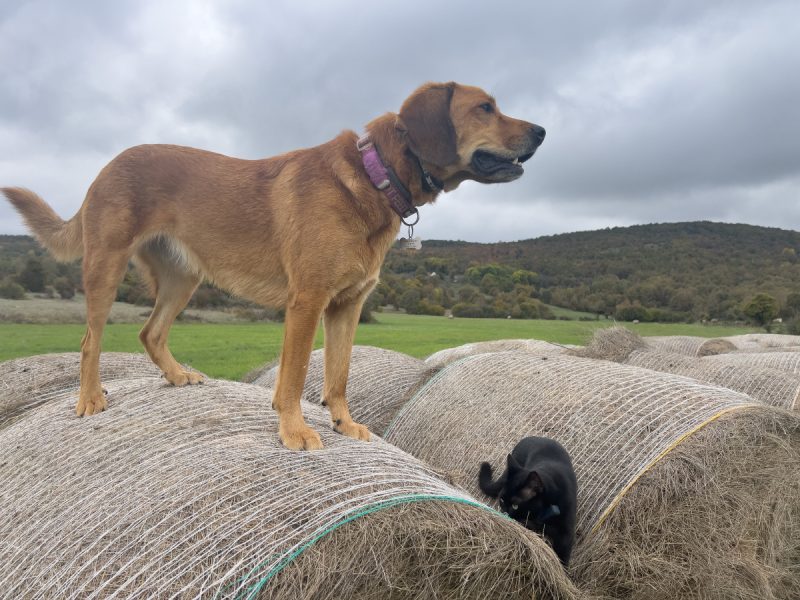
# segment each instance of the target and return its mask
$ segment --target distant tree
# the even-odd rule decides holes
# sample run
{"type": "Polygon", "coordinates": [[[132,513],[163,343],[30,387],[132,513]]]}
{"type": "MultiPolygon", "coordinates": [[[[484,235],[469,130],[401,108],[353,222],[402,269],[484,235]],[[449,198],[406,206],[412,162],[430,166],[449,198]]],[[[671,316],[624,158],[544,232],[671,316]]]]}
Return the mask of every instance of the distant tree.
{"type": "Polygon", "coordinates": [[[778,304],[775,298],[765,293],[758,293],[743,308],[744,314],[760,326],[765,326],[769,331],[769,325],[778,313],[778,304]]]}
{"type": "Polygon", "coordinates": [[[512,279],[515,284],[529,285],[531,286],[538,282],[538,274],[534,272],[522,269],[518,269],[512,273],[512,279]]]}
{"type": "Polygon", "coordinates": [[[468,284],[462,286],[459,290],[457,296],[460,302],[469,304],[474,302],[478,296],[479,292],[478,288],[474,286],[468,284]]]}
{"type": "Polygon", "coordinates": [[[53,287],[62,299],[70,299],[74,297],[75,293],[75,286],[70,279],[63,277],[58,277],[53,282],[53,287]]]}
{"type": "Polygon", "coordinates": [[[800,315],[800,293],[793,293],[788,294],[785,304],[784,309],[784,313],[787,318],[792,318],[800,315]]]}
{"type": "Polygon", "coordinates": [[[405,309],[408,314],[417,314],[420,301],[422,296],[419,290],[412,288],[405,291],[398,300],[398,307],[405,309]]]}
{"type": "Polygon", "coordinates": [[[635,320],[644,321],[648,320],[647,310],[637,302],[633,303],[626,301],[617,306],[615,312],[615,318],[621,321],[633,321],[635,320]]]}
{"type": "Polygon", "coordinates": [[[359,323],[373,323],[376,322],[371,312],[379,310],[380,302],[381,295],[374,290],[367,298],[362,306],[359,317],[359,323]]]}
{"type": "Polygon", "coordinates": [[[37,257],[32,257],[28,259],[24,268],[17,277],[17,282],[22,286],[29,291],[38,293],[44,291],[46,282],[45,272],[41,260],[37,257]]]}

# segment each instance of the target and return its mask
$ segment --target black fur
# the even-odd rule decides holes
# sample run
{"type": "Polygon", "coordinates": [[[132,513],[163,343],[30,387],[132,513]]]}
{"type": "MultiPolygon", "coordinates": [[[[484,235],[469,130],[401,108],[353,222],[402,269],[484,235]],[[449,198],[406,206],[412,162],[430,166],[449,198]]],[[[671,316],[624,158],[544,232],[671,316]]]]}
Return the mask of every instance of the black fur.
{"type": "Polygon", "coordinates": [[[488,462],[481,463],[479,475],[479,486],[486,495],[494,498],[499,497],[500,508],[512,518],[532,530],[542,535],[551,545],[563,564],[567,566],[575,541],[576,506],[577,500],[577,481],[568,453],[557,441],[548,438],[532,436],[522,439],[508,456],[506,469],[497,481],[492,481],[492,467],[488,462]]]}

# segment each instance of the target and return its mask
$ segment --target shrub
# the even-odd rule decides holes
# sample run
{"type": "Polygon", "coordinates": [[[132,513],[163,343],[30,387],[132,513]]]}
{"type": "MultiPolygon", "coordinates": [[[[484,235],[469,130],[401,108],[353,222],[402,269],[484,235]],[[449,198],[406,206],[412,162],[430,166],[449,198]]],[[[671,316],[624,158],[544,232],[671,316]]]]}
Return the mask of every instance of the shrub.
{"type": "Polygon", "coordinates": [[[454,317],[475,318],[484,317],[482,308],[474,304],[464,303],[456,303],[452,308],[452,313],[454,317]]]}
{"type": "Polygon", "coordinates": [[[70,299],[74,297],[75,293],[75,286],[68,278],[64,277],[59,277],[54,280],[53,285],[59,296],[63,299],[70,299]]]}
{"type": "Polygon", "coordinates": [[[19,300],[25,298],[25,289],[18,283],[7,280],[0,281],[0,298],[19,300]]]}

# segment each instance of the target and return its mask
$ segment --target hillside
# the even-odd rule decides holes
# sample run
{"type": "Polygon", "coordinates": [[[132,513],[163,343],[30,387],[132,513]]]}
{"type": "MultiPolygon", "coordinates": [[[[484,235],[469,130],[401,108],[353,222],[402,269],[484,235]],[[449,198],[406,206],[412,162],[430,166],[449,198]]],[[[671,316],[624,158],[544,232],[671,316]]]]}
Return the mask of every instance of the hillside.
{"type": "MultiPolygon", "coordinates": [[[[373,308],[389,303],[413,313],[441,314],[450,308],[459,316],[510,316],[524,318],[553,318],[545,304],[628,319],[667,321],[709,319],[742,320],[744,303],[758,293],[773,295],[787,317],[793,316],[800,292],[800,232],[746,225],[700,222],[643,225],[557,235],[509,243],[487,244],[426,240],[421,251],[391,250],[384,266],[382,280],[369,302],[373,308]]],[[[17,282],[31,291],[49,285],[80,288],[78,264],[58,265],[28,236],[0,236],[0,285],[17,282]]],[[[198,292],[194,305],[228,304],[232,299],[206,286],[198,292]]],[[[130,273],[120,291],[120,299],[138,300],[141,287],[130,273]]]]}
{"type": "Polygon", "coordinates": [[[760,291],[772,295],[783,305],[791,293],[800,292],[800,264],[796,255],[800,248],[800,232],[746,225],[702,222],[643,225],[557,235],[509,243],[482,244],[428,240],[416,255],[394,249],[387,260],[386,270],[395,273],[410,272],[412,265],[436,267],[442,261],[450,273],[465,273],[470,265],[496,263],[538,274],[536,285],[540,299],[558,306],[612,315],[616,306],[626,303],[690,314],[696,318],[738,319],[742,302],[760,291]]]}

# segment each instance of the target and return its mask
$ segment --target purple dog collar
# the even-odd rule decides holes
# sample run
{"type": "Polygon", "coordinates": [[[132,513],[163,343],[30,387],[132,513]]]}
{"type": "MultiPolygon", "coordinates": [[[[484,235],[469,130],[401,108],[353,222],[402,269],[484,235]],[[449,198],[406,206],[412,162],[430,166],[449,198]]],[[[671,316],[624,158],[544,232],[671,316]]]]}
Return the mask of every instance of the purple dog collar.
{"type": "Polygon", "coordinates": [[[413,204],[410,197],[394,184],[392,175],[382,161],[375,146],[371,141],[367,133],[357,141],[357,148],[361,154],[364,167],[374,187],[383,192],[393,210],[400,216],[403,223],[410,226],[416,224],[420,217],[417,209],[413,204]],[[416,219],[412,224],[405,221],[415,215],[416,219]]]}

